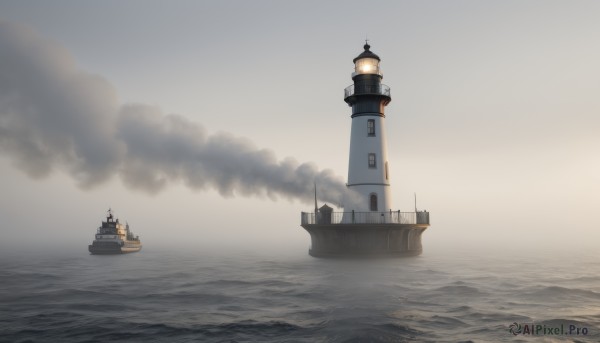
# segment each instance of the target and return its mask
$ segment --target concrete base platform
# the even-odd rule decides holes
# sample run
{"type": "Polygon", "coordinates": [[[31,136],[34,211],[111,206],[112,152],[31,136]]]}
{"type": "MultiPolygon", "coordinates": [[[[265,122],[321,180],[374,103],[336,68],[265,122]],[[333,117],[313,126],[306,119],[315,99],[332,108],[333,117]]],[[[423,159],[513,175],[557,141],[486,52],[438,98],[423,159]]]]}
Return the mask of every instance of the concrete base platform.
{"type": "Polygon", "coordinates": [[[422,251],[421,236],[428,226],[424,224],[305,224],[301,226],[311,235],[311,247],[309,251],[310,255],[316,257],[402,257],[420,255],[422,251]]]}

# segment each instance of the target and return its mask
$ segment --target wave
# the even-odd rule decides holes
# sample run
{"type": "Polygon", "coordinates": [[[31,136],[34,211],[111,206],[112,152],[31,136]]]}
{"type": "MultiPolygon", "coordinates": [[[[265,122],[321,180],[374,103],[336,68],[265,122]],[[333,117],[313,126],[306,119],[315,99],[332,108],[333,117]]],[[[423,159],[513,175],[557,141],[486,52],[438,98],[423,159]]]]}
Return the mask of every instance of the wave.
{"type": "Polygon", "coordinates": [[[53,327],[41,328],[29,328],[8,332],[4,337],[10,341],[24,341],[42,337],[52,337],[52,341],[71,342],[80,342],[85,340],[86,342],[129,341],[171,341],[175,339],[186,339],[222,341],[223,339],[234,340],[260,340],[260,338],[268,338],[285,337],[305,328],[283,321],[271,321],[261,322],[252,320],[219,324],[205,325],[179,326],[160,323],[137,323],[119,322],[112,320],[100,321],[93,323],[88,323],[81,321],[71,321],[72,325],[60,328],[53,327]]]}
{"type": "Polygon", "coordinates": [[[423,332],[405,325],[394,323],[385,323],[387,324],[373,325],[368,327],[360,328],[360,330],[351,331],[344,334],[340,334],[340,341],[345,342],[396,342],[408,340],[414,340],[423,334],[423,332]]]}
{"type": "Polygon", "coordinates": [[[298,284],[280,280],[264,280],[250,281],[231,279],[220,279],[218,280],[213,280],[202,283],[206,285],[221,286],[253,286],[276,287],[294,286],[298,284]]]}
{"type": "Polygon", "coordinates": [[[557,286],[546,286],[527,290],[520,293],[520,297],[530,299],[557,301],[568,299],[591,300],[595,301],[600,300],[600,292],[595,292],[595,291],[577,288],[572,288],[557,286]]]}
{"type": "Polygon", "coordinates": [[[443,293],[445,295],[479,295],[484,294],[478,288],[470,286],[462,285],[450,285],[437,288],[432,291],[439,293],[443,293]]]}

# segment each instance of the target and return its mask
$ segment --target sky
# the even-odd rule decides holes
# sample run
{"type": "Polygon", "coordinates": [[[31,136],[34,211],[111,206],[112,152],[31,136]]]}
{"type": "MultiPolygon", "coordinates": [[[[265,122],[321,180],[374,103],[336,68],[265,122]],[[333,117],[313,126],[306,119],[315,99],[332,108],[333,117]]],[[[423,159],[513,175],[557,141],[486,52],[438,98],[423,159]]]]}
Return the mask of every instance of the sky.
{"type": "Polygon", "coordinates": [[[311,178],[319,177],[330,205],[347,176],[351,110],[343,101],[343,89],[351,84],[352,59],[361,52],[365,37],[382,60],[383,82],[391,87],[392,101],[385,110],[393,203],[401,210],[412,210],[414,192],[420,208],[430,211],[432,225],[423,235],[424,250],[461,249],[474,246],[501,249],[527,249],[538,247],[561,250],[593,248],[600,242],[600,148],[600,3],[596,1],[376,1],[372,2],[266,1],[115,1],[93,2],[65,1],[0,1],[0,38],[5,42],[0,57],[0,157],[0,225],[2,249],[40,248],[85,250],[109,206],[139,234],[146,249],[171,247],[293,251],[306,254],[310,236],[299,226],[300,212],[313,208],[305,193],[311,178]],[[236,168],[215,159],[203,166],[206,179],[192,177],[186,159],[226,140],[233,148],[221,153],[232,158],[248,158],[248,166],[265,160],[277,172],[264,179],[248,171],[237,181],[226,180],[220,171],[236,168]],[[306,172],[293,189],[261,187],[291,175],[298,167],[306,172]],[[129,148],[107,138],[115,135],[129,148]],[[39,149],[28,150],[30,139],[39,149]]]}

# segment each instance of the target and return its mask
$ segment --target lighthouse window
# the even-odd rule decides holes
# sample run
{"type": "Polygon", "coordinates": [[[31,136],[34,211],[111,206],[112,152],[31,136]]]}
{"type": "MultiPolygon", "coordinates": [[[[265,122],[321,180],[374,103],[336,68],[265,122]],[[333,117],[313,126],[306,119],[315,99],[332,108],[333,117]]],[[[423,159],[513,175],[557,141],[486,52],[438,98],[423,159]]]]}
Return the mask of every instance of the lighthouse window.
{"type": "Polygon", "coordinates": [[[375,121],[373,119],[369,119],[367,122],[368,134],[368,136],[375,136],[375,121]]]}
{"type": "Polygon", "coordinates": [[[378,203],[377,194],[375,193],[371,193],[370,196],[370,210],[373,211],[378,211],[378,203]]]}
{"type": "Polygon", "coordinates": [[[368,164],[369,168],[376,168],[376,154],[374,153],[369,153],[368,158],[368,164]]]}
{"type": "Polygon", "coordinates": [[[389,179],[388,170],[388,163],[386,160],[385,165],[385,177],[387,181],[389,179]]]}

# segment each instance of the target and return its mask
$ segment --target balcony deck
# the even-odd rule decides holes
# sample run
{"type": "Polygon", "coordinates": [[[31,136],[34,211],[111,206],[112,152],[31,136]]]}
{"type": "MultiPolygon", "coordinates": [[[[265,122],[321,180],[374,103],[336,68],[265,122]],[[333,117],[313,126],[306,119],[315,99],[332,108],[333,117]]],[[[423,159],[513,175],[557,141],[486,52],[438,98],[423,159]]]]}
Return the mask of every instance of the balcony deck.
{"type": "Polygon", "coordinates": [[[370,94],[383,95],[389,97],[391,96],[391,92],[390,87],[384,84],[376,85],[368,85],[356,86],[353,84],[344,89],[344,97],[345,99],[351,96],[357,95],[370,94]]]}
{"type": "Polygon", "coordinates": [[[351,212],[311,213],[301,212],[301,225],[354,225],[377,224],[391,224],[418,225],[429,226],[429,212],[424,211],[414,212],[389,211],[387,212],[357,212],[353,211],[351,212]]]}

